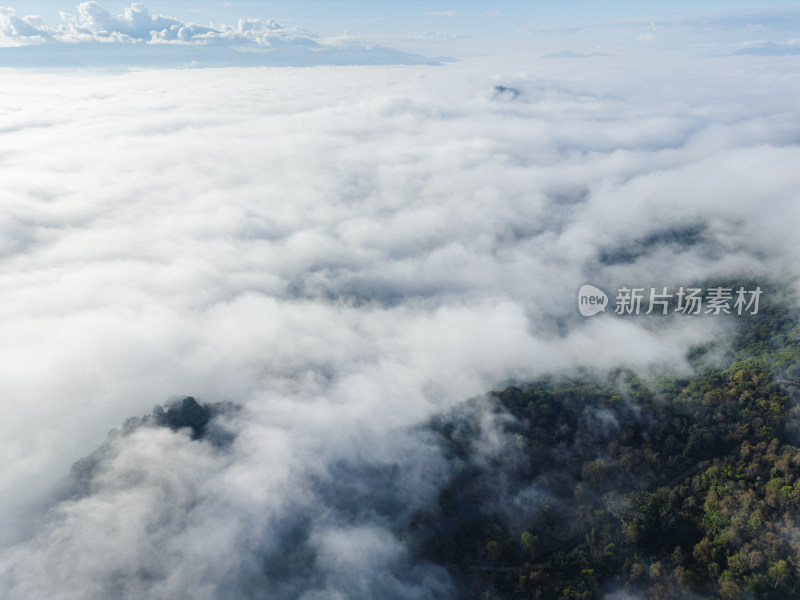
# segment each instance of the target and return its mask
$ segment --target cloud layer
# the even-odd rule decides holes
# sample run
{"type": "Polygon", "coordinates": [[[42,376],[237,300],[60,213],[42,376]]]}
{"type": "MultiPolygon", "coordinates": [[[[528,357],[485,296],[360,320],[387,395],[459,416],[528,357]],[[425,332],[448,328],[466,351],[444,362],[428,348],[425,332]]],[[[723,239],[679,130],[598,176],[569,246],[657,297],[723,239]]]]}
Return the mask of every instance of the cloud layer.
{"type": "Polygon", "coordinates": [[[4,73],[0,126],[4,139],[0,168],[5,210],[0,218],[0,392],[7,408],[0,426],[0,489],[17,491],[0,500],[0,596],[18,599],[75,598],[455,598],[452,581],[440,566],[418,562],[397,534],[418,507],[430,505],[447,468],[435,446],[414,427],[436,412],[507,382],[575,368],[682,368],[685,349],[720,334],[721,320],[579,317],[574,296],[580,284],[687,285],[736,274],[796,280],[799,164],[796,82],[775,65],[711,61],[680,69],[614,59],[587,74],[575,61],[546,61],[538,75],[493,76],[499,69],[463,64],[442,68],[240,69],[67,75],[4,73]],[[70,464],[99,445],[110,428],[181,393],[243,406],[222,424],[237,436],[225,449],[161,428],[111,438],[87,494],[64,498],[57,486],[70,464]],[[669,243],[669,231],[696,231],[689,245],[669,243]]]}
{"type": "Polygon", "coordinates": [[[78,3],[77,13],[61,12],[61,23],[55,26],[46,24],[40,16],[20,15],[12,8],[0,8],[0,66],[20,67],[131,66],[225,66],[341,64],[437,64],[437,60],[372,44],[365,45],[346,36],[327,40],[299,27],[285,27],[271,19],[265,20],[240,18],[235,25],[204,26],[167,16],[152,14],[142,3],[133,3],[116,17],[95,1],[78,3]],[[59,50],[55,53],[52,44],[59,44],[59,50]]]}
{"type": "Polygon", "coordinates": [[[183,22],[173,17],[152,14],[142,3],[132,3],[122,14],[114,16],[97,2],[90,1],[77,4],[77,14],[60,12],[62,23],[57,26],[47,25],[41,17],[28,15],[18,16],[13,8],[0,8],[0,34],[7,45],[29,44],[49,41],[66,42],[97,42],[215,44],[270,47],[275,45],[294,44],[317,46],[316,35],[300,28],[284,28],[273,20],[240,19],[235,26],[223,25],[212,27],[183,22]]]}

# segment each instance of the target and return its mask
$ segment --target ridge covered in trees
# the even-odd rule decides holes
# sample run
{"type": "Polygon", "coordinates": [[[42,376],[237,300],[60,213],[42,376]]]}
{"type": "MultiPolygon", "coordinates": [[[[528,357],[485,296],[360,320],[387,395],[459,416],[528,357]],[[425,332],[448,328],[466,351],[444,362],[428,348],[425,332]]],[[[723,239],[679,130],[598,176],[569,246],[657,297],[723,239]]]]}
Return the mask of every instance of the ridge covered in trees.
{"type": "Polygon", "coordinates": [[[695,349],[690,357],[696,368],[691,376],[640,375],[620,369],[603,377],[587,375],[566,379],[546,378],[527,386],[510,387],[435,418],[430,425],[454,465],[453,474],[439,495],[437,506],[416,518],[414,528],[421,555],[447,567],[461,583],[463,597],[492,599],[687,598],[743,598],[776,599],[800,597],[800,387],[800,329],[789,303],[779,301],[779,288],[769,288],[773,301],[753,318],[734,320],[737,328],[732,340],[695,349]],[[716,355],[718,366],[705,366],[704,356],[716,355]]]}
{"type": "MultiPolygon", "coordinates": [[[[466,401],[417,428],[422,441],[440,450],[449,465],[434,491],[436,501],[422,510],[403,512],[412,490],[401,487],[397,464],[342,461],[328,466],[328,476],[313,481],[313,491],[326,509],[349,520],[377,519],[403,543],[410,565],[440,565],[448,571],[458,597],[483,600],[564,599],[784,599],[800,597],[800,333],[795,305],[779,286],[763,286],[766,300],[756,316],[730,316],[730,334],[690,352],[691,372],[678,375],[664,372],[636,373],[622,368],[603,375],[582,373],[568,377],[547,377],[466,401]]],[[[214,417],[233,414],[239,407],[228,403],[202,404],[187,396],[144,416],[129,419],[96,451],[73,465],[72,497],[90,494],[98,469],[118,451],[113,441],[146,426],[182,430],[198,443],[211,443],[226,452],[236,433],[214,417]]],[[[301,508],[285,522],[276,551],[254,558],[261,566],[264,594],[287,578],[313,589],[316,557],[310,540],[313,515],[301,508]]]]}

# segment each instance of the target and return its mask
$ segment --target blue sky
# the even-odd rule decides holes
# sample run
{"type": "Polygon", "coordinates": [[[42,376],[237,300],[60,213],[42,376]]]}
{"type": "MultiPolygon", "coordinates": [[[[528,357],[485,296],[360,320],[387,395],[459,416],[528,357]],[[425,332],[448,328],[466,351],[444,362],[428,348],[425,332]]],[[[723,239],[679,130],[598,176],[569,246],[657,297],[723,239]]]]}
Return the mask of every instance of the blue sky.
{"type": "Polygon", "coordinates": [[[371,2],[364,0],[333,2],[310,0],[265,2],[246,0],[191,2],[172,0],[151,0],[138,4],[114,0],[81,3],[47,0],[36,0],[0,8],[0,46],[20,48],[0,48],[0,67],[71,68],[91,67],[280,66],[395,64],[437,64],[449,60],[490,59],[520,63],[524,68],[532,58],[641,57],[657,61],[749,54],[765,56],[800,56],[800,9],[795,2],[776,0],[764,4],[750,1],[602,2],[575,0],[564,2],[442,2],[371,2]],[[58,52],[52,52],[51,42],[63,42],[58,52]],[[75,44],[100,41],[105,44],[75,44]]]}
{"type": "MultiPolygon", "coordinates": [[[[735,16],[738,11],[767,14],[775,10],[797,7],[797,2],[786,0],[772,0],[768,2],[707,0],[703,1],[677,0],[673,1],[601,2],[586,0],[526,2],[522,1],[485,2],[471,1],[436,2],[416,0],[400,2],[376,2],[368,0],[342,1],[304,0],[264,2],[258,0],[198,1],[188,2],[180,0],[150,0],[143,2],[151,11],[206,25],[212,22],[233,22],[240,17],[273,18],[287,25],[300,25],[324,35],[337,35],[346,30],[355,35],[381,35],[406,33],[414,31],[434,31],[452,34],[478,36],[508,35],[508,31],[520,31],[527,28],[607,25],[611,22],[644,19],[663,19],[719,13],[735,16]]],[[[15,8],[18,14],[39,14],[49,23],[57,23],[59,11],[74,12],[77,2],[58,0],[27,0],[23,2],[8,1],[0,4],[15,8]]],[[[129,3],[109,0],[100,3],[113,14],[120,13],[129,3]]]]}
{"type": "Polygon", "coordinates": [[[0,9],[0,46],[29,46],[0,52],[0,66],[24,67],[141,66],[309,65],[314,64],[417,64],[439,61],[442,57],[460,59],[492,57],[503,60],[548,57],[692,55],[723,56],[742,52],[784,56],[800,54],[800,10],[793,1],[775,0],[765,4],[750,1],[602,2],[575,0],[564,2],[440,2],[372,2],[364,0],[333,2],[310,0],[265,2],[246,0],[191,2],[172,0],[152,0],[136,5],[116,0],[82,3],[47,0],[34,0],[0,9]],[[159,42],[158,46],[133,48],[130,43],[112,47],[63,47],[55,54],[45,43],[54,42],[159,42]],[[259,24],[239,26],[240,19],[257,19],[259,24]],[[278,29],[266,23],[272,18],[282,27],[278,29]],[[117,19],[127,10],[135,15],[117,19]]]}

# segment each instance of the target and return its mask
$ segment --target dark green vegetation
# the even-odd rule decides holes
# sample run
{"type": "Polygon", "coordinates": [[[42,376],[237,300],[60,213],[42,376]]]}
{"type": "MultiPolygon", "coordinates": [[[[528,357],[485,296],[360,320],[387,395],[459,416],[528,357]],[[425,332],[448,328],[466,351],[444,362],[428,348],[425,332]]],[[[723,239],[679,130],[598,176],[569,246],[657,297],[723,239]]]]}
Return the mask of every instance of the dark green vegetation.
{"type": "Polygon", "coordinates": [[[568,380],[545,379],[526,387],[511,387],[434,420],[432,426],[454,467],[452,477],[440,493],[437,505],[411,523],[422,556],[448,568],[461,584],[463,597],[492,599],[539,598],[800,598],[800,423],[797,406],[800,399],[800,330],[794,313],[776,288],[767,288],[759,315],[729,319],[737,331],[724,347],[715,343],[692,352],[695,374],[681,378],[618,371],[601,378],[586,375],[568,380]],[[717,367],[704,367],[706,356],[715,355],[717,367]]]}
{"type": "Polygon", "coordinates": [[[72,479],[68,495],[73,498],[81,497],[90,493],[93,488],[93,480],[103,463],[113,458],[118,453],[114,442],[117,438],[129,435],[142,427],[167,427],[175,431],[187,429],[193,440],[205,440],[219,447],[223,447],[231,443],[235,436],[212,420],[222,415],[235,413],[240,407],[228,402],[199,404],[193,397],[189,396],[169,403],[165,407],[155,405],[152,414],[141,417],[132,417],[126,420],[122,426],[109,432],[108,439],[95,451],[73,464],[71,470],[72,479]]]}
{"type": "Polygon", "coordinates": [[[152,418],[155,424],[177,430],[188,427],[191,431],[192,439],[198,439],[204,436],[208,425],[212,418],[224,411],[226,407],[230,409],[229,405],[220,403],[214,404],[200,404],[190,396],[169,405],[165,408],[158,405],[154,408],[152,418]]]}

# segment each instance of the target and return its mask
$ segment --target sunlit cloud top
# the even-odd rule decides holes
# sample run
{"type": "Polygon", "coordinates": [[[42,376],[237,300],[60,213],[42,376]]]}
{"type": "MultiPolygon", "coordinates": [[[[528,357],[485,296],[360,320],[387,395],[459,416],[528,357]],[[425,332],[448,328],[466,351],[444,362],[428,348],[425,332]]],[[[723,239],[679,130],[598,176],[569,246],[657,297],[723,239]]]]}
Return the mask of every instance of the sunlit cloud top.
{"type": "Polygon", "coordinates": [[[175,66],[174,62],[207,66],[275,64],[283,65],[340,64],[435,64],[436,60],[392,49],[345,35],[327,39],[299,26],[283,26],[273,19],[239,18],[232,24],[202,25],[177,18],[153,13],[142,3],[132,3],[116,16],[98,3],[91,1],[78,4],[76,12],[60,12],[60,22],[55,25],[47,24],[42,16],[21,14],[12,8],[0,8],[0,66],[41,66],[48,67],[109,65],[128,66],[139,63],[159,66],[175,66]],[[142,51],[141,46],[161,46],[161,49],[142,51]],[[58,53],[51,51],[54,44],[60,45],[58,53]],[[110,51],[110,43],[120,47],[110,51]]]}
{"type": "Polygon", "coordinates": [[[288,43],[317,46],[316,34],[297,27],[284,27],[273,20],[241,19],[234,25],[221,25],[216,28],[185,22],[173,17],[153,14],[142,3],[133,3],[120,14],[115,16],[98,3],[93,1],[79,3],[77,13],[61,12],[61,23],[55,26],[47,25],[40,16],[20,15],[12,8],[0,8],[0,35],[5,46],[26,45],[53,41],[62,42],[96,42],[214,44],[266,47],[288,43]]]}

